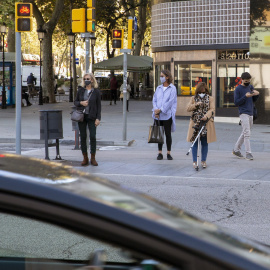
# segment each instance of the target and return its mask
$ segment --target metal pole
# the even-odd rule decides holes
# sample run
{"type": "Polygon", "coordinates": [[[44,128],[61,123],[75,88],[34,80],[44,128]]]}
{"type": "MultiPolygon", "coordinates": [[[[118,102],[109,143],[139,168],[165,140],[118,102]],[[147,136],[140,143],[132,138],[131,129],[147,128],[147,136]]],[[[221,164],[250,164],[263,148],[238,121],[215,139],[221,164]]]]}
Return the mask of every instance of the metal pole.
{"type": "Polygon", "coordinates": [[[20,32],[16,32],[16,154],[21,154],[21,96],[22,98],[21,87],[22,84],[21,79],[21,34],[20,32]]]}
{"type": "Polygon", "coordinates": [[[5,46],[4,39],[5,36],[2,32],[3,46],[2,44],[3,48],[2,58],[3,60],[2,64],[3,68],[3,77],[2,92],[2,109],[6,109],[7,108],[6,103],[6,97],[5,82],[5,59],[4,44],[5,46]]]}
{"type": "Polygon", "coordinates": [[[88,37],[85,38],[86,54],[86,60],[85,73],[88,73],[89,71],[90,61],[89,63],[90,51],[90,38],[88,37]]]}
{"type": "Polygon", "coordinates": [[[40,39],[40,84],[39,99],[39,105],[43,105],[43,98],[42,83],[42,39],[40,39]]]}
{"type": "Polygon", "coordinates": [[[123,53],[123,72],[124,74],[123,79],[124,77],[123,86],[123,141],[125,141],[127,137],[127,53],[129,53],[132,51],[129,49],[122,49],[119,51],[123,53]]]}
{"type": "Polygon", "coordinates": [[[73,102],[73,94],[72,79],[72,42],[70,42],[70,82],[69,97],[69,102],[73,102]]]}

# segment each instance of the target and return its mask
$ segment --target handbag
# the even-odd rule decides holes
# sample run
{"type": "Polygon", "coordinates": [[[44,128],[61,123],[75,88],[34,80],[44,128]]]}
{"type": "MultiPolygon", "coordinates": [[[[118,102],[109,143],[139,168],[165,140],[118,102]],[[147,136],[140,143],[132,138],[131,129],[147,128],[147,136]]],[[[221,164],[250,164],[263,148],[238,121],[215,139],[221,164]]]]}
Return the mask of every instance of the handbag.
{"type": "Polygon", "coordinates": [[[79,122],[83,122],[84,118],[84,111],[76,109],[75,111],[71,112],[71,120],[74,121],[79,122]]]}
{"type": "Polygon", "coordinates": [[[254,104],[253,106],[253,121],[257,119],[258,117],[257,112],[257,110],[254,104]]]}
{"type": "Polygon", "coordinates": [[[154,124],[153,125],[149,127],[149,130],[148,143],[156,143],[163,144],[164,142],[164,126],[160,126],[160,122],[159,120],[157,121],[154,120],[154,124]]]}
{"type": "MultiPolygon", "coordinates": [[[[85,108],[84,110],[76,109],[75,111],[71,112],[71,120],[74,121],[79,122],[83,122],[84,118],[84,114],[85,108]]],[[[88,101],[89,101],[91,96],[93,92],[92,90],[89,96],[88,101]]]]}

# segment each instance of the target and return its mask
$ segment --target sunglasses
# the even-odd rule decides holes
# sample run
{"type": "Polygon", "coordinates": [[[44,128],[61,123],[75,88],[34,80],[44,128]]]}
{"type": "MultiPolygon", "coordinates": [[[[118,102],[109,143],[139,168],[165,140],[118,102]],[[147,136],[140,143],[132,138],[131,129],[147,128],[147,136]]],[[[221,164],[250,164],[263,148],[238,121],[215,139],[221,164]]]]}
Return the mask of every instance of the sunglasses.
{"type": "Polygon", "coordinates": [[[90,78],[85,78],[82,80],[90,80],[90,78]]]}

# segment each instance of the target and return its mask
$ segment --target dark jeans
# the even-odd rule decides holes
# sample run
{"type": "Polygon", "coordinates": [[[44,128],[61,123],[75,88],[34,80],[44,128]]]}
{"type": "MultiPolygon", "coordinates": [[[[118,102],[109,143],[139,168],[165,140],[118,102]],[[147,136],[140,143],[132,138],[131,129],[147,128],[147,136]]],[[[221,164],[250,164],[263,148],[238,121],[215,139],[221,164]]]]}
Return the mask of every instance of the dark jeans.
{"type": "MultiPolygon", "coordinates": [[[[201,144],[201,161],[206,161],[208,152],[208,149],[207,136],[200,136],[201,144]]],[[[192,148],[192,152],[193,162],[196,162],[197,160],[198,143],[198,139],[192,148]]]]}
{"type": "Polygon", "coordinates": [[[117,95],[117,89],[112,89],[110,90],[111,94],[111,97],[110,102],[111,100],[111,103],[114,98],[114,102],[116,105],[117,95]]]}
{"type": "MultiPolygon", "coordinates": [[[[171,151],[172,139],[171,134],[172,118],[171,118],[167,120],[160,120],[159,123],[160,121],[160,126],[164,126],[165,135],[166,137],[166,141],[167,151],[171,151]]],[[[163,144],[158,144],[158,150],[161,151],[162,151],[162,148],[163,144]]],[[[156,123],[156,125],[158,121],[156,120],[155,119],[156,123]]]]}
{"type": "Polygon", "coordinates": [[[96,133],[95,120],[92,120],[86,117],[89,115],[85,115],[84,117],[84,121],[82,122],[78,122],[78,124],[80,132],[81,145],[81,149],[82,153],[87,153],[87,146],[86,142],[87,136],[87,125],[89,130],[90,136],[90,150],[91,154],[95,154],[96,152],[96,133]]]}

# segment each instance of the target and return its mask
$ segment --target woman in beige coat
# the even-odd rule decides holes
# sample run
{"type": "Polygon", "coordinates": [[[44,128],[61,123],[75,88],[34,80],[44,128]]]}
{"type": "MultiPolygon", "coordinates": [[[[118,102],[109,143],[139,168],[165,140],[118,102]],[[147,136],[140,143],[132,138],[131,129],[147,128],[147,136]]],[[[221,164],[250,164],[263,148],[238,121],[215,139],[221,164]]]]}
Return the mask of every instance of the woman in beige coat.
{"type": "MultiPolygon", "coordinates": [[[[208,151],[208,143],[216,141],[216,135],[214,123],[214,99],[209,94],[209,90],[205,82],[201,82],[197,85],[194,97],[192,97],[187,107],[187,111],[192,113],[190,120],[187,138],[187,142],[193,142],[198,134],[201,126],[202,121],[207,121],[206,127],[202,132],[200,137],[201,143],[201,164],[203,168],[207,168],[206,162],[208,151]]],[[[192,148],[193,166],[195,169],[197,166],[197,159],[198,139],[192,148]]]]}

